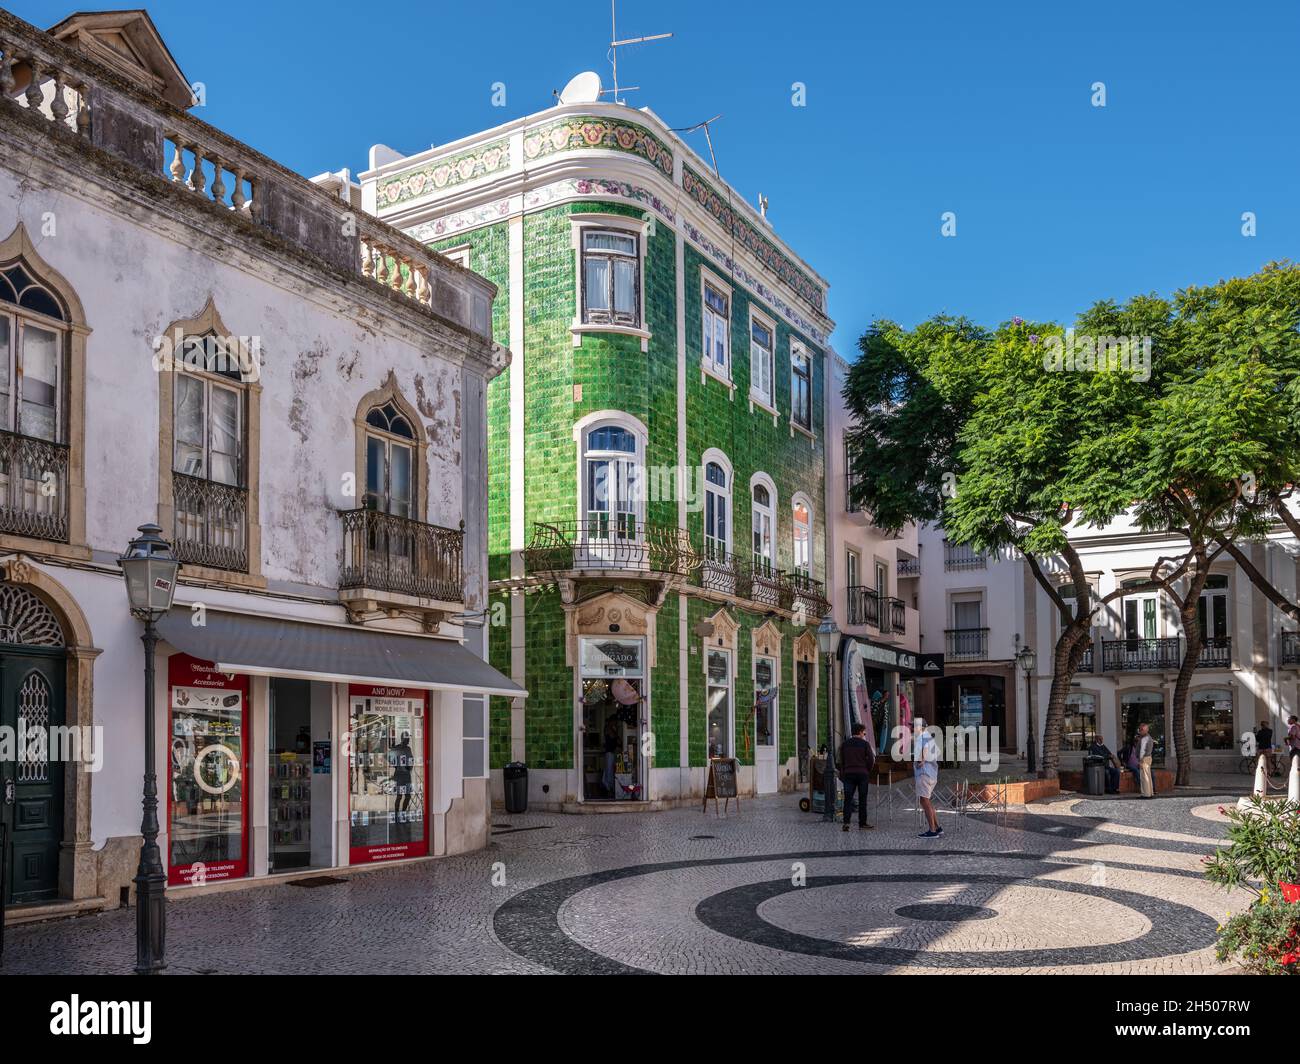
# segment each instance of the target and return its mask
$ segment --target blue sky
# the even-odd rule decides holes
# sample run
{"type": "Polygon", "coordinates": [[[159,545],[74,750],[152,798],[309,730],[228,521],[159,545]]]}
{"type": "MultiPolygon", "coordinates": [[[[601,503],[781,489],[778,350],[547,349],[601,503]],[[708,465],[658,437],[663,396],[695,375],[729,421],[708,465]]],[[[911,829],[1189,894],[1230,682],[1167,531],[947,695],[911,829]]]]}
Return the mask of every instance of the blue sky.
{"type": "MultiPolygon", "coordinates": [[[[1300,257],[1300,4],[1293,0],[1091,0],[1081,3],[945,0],[933,3],[620,0],[619,36],[674,31],[672,40],[622,50],[619,81],[643,87],[626,98],[681,127],[722,112],[714,140],[722,173],[752,204],[764,192],[776,230],[829,281],[836,347],[851,358],[862,330],[877,316],[912,324],[942,310],[992,324],[1014,316],[1067,321],[1094,299],[1160,291],[1252,272],[1271,259],[1300,257]],[[957,236],[939,235],[944,211],[957,213],[957,236]],[[1258,236],[1240,235],[1244,211],[1257,214],[1258,236]],[[807,86],[807,107],[791,106],[791,84],[807,86]],[[1092,83],[1106,84],[1106,107],[1092,107],[1092,83]]],[[[607,0],[421,4],[399,9],[323,0],[314,3],[208,4],[164,0],[148,8],[187,76],[207,86],[207,106],[197,114],[305,175],[346,166],[360,172],[375,141],[410,153],[546,107],[572,74],[590,68],[609,79],[607,0]],[[507,107],[491,107],[492,83],[507,86],[507,107]]],[[[18,16],[47,27],[77,8],[73,3],[4,1],[18,16]]]]}

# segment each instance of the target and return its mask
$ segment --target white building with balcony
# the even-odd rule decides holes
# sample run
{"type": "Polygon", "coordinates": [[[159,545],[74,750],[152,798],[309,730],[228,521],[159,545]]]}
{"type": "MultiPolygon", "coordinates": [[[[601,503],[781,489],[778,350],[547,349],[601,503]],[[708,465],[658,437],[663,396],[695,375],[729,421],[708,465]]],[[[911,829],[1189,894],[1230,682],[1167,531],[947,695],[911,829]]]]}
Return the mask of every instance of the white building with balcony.
{"type": "Polygon", "coordinates": [[[143,11],[72,16],[47,33],[0,11],[0,726],[23,736],[70,726],[83,741],[79,761],[53,743],[28,745],[3,763],[4,901],[59,911],[115,906],[128,899],[140,844],[141,777],[150,768],[159,778],[162,851],[172,889],[196,890],[233,880],[448,854],[485,845],[488,831],[487,695],[523,693],[483,661],[486,592],[485,387],[510,356],[491,339],[489,324],[494,287],[192,115],[188,83],[143,11]],[[142,524],[157,523],[183,562],[172,612],[163,617],[155,686],[157,763],[145,766],[142,625],[130,616],[117,557],[142,524]]]}

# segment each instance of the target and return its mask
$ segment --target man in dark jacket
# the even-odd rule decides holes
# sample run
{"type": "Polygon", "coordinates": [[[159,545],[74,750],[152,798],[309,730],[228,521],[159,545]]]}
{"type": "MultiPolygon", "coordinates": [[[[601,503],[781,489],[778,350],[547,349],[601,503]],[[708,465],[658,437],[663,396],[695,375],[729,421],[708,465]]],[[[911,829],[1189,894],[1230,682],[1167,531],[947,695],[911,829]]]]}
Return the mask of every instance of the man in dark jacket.
{"type": "Polygon", "coordinates": [[[861,722],[852,726],[852,736],[844,741],[840,748],[840,772],[844,790],[843,819],[843,831],[849,831],[854,805],[855,795],[860,798],[859,819],[859,830],[870,829],[874,826],[868,823],[867,808],[868,785],[875,758],[871,746],[865,738],[866,728],[861,722]]]}

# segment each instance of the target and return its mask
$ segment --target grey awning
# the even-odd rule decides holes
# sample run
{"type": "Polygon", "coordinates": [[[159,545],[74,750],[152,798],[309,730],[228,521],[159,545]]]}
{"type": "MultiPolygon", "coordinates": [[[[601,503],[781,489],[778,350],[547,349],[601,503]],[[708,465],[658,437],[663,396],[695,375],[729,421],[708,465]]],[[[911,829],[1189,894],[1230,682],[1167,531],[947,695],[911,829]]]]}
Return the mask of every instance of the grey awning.
{"type": "Polygon", "coordinates": [[[189,608],[176,607],[158,622],[159,634],[177,649],[215,665],[218,671],[315,679],[330,682],[360,681],[443,690],[460,690],[511,697],[524,697],[527,692],[454,640],[398,634],[207,610],[204,626],[193,626],[189,608]]]}

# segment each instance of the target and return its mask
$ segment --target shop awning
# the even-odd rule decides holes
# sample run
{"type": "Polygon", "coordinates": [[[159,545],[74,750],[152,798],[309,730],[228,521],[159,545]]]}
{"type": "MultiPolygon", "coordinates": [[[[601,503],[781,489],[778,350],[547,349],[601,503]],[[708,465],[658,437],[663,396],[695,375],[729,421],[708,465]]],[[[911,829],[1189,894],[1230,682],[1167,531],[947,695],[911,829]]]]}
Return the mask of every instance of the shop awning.
{"type": "Polygon", "coordinates": [[[454,640],[369,631],[297,621],[207,610],[203,626],[193,625],[189,608],[175,607],[157,623],[160,636],[179,650],[216,665],[217,671],[320,680],[327,682],[364,682],[524,698],[527,692],[454,640]]]}

